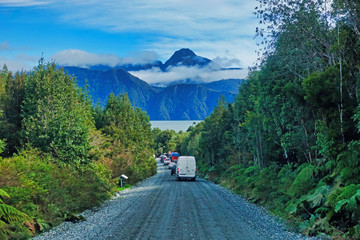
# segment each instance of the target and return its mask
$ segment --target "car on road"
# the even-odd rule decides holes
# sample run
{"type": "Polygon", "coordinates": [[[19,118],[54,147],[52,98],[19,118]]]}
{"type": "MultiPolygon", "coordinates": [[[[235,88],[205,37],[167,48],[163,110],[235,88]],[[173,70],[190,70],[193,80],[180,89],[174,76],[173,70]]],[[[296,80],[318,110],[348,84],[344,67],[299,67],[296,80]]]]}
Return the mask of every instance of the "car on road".
{"type": "Polygon", "coordinates": [[[164,160],[164,165],[168,165],[170,162],[170,158],[166,157],[164,160]]]}
{"type": "Polygon", "coordinates": [[[174,165],[173,165],[171,169],[171,176],[175,174],[176,174],[176,167],[178,166],[174,165]]]}
{"type": "Polygon", "coordinates": [[[196,161],[194,156],[180,156],[177,161],[176,170],[177,180],[183,180],[188,179],[194,181],[196,180],[196,170],[197,172],[196,165],[196,161]]]}
{"type": "Polygon", "coordinates": [[[169,170],[170,169],[175,165],[176,165],[176,163],[171,161],[170,162],[168,166],[169,170]]]}
{"type": "Polygon", "coordinates": [[[177,161],[179,157],[180,156],[178,152],[175,152],[174,151],[170,152],[170,155],[169,155],[172,162],[177,162],[177,161]]]}
{"type": "Polygon", "coordinates": [[[166,155],[160,155],[160,160],[163,164],[165,159],[166,159],[166,155]]]}

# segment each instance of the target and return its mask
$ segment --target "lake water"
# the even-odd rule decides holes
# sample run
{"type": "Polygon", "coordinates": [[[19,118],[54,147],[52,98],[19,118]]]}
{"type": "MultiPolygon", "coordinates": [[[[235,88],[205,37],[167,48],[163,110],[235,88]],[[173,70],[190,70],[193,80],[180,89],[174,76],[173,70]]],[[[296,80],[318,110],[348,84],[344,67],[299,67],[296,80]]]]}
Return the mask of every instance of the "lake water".
{"type": "Polygon", "coordinates": [[[184,120],[180,121],[150,121],[152,128],[158,128],[162,130],[167,130],[165,129],[173,130],[177,132],[179,132],[181,129],[184,133],[190,126],[194,126],[202,121],[203,120],[184,120]]]}

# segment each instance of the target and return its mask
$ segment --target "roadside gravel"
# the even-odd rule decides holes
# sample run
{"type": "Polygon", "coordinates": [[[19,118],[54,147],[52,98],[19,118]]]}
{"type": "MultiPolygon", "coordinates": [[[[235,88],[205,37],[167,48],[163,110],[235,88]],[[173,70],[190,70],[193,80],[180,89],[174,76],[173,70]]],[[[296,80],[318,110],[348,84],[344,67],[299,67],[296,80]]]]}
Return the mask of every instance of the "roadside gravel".
{"type": "Polygon", "coordinates": [[[127,189],[118,193],[114,198],[106,202],[98,209],[88,210],[82,213],[86,221],[76,223],[66,222],[34,238],[36,240],[53,240],[114,239],[240,239],[245,240],[274,239],[278,240],[283,239],[316,239],[303,236],[286,230],[279,220],[272,216],[264,209],[248,202],[225,188],[199,178],[194,182],[187,181],[177,182],[175,176],[170,176],[170,171],[158,161],[158,174],[144,181],[131,189],[127,189]]]}

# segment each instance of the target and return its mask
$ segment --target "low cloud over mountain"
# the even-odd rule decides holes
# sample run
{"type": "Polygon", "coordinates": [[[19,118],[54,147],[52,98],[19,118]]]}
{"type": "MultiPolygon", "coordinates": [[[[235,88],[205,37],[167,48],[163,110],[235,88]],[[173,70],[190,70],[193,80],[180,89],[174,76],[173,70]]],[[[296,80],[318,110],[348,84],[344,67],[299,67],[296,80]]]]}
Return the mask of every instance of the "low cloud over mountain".
{"type": "Polygon", "coordinates": [[[159,68],[155,67],[147,70],[134,71],[130,71],[131,74],[153,85],[160,86],[165,86],[171,83],[177,82],[178,83],[197,83],[210,82],[219,80],[224,79],[241,79],[246,78],[247,70],[239,69],[225,69],[213,70],[212,68],[208,67],[205,68],[196,66],[187,67],[185,66],[179,66],[175,67],[170,67],[167,71],[163,71],[159,68]]]}
{"type": "Polygon", "coordinates": [[[74,67],[63,67],[70,74],[74,74],[77,78],[78,84],[83,87],[86,79],[89,92],[94,102],[98,101],[104,106],[110,93],[121,94],[127,93],[132,103],[136,106],[141,108],[147,112],[152,120],[194,120],[203,119],[211,113],[216,105],[218,99],[223,95],[228,102],[233,102],[235,97],[242,82],[238,74],[239,70],[221,68],[219,65],[206,58],[198,56],[189,49],[182,49],[174,53],[174,55],[164,64],[160,61],[144,64],[128,64],[111,67],[107,65],[103,65],[87,66],[86,68],[74,67]],[[129,68],[133,71],[128,72],[129,68]]]}
{"type": "Polygon", "coordinates": [[[98,70],[109,70],[113,68],[120,68],[130,72],[133,75],[143,80],[152,85],[161,86],[166,86],[172,83],[197,83],[210,82],[223,79],[236,79],[245,78],[247,74],[247,69],[235,68],[223,68],[238,66],[240,60],[223,58],[218,57],[212,60],[199,56],[189,49],[184,48],[177,51],[164,63],[160,61],[156,60],[157,55],[153,52],[144,52],[135,54],[131,57],[121,58],[111,55],[88,53],[84,51],[75,49],[62,51],[57,53],[53,57],[58,64],[64,66],[73,66],[98,70]]]}

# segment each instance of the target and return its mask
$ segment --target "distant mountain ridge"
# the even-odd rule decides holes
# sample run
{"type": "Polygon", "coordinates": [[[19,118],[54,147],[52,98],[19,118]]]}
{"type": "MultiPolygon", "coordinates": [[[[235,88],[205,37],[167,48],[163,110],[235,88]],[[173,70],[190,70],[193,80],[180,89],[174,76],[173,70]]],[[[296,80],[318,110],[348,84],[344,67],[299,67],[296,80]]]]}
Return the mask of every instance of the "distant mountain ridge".
{"type": "MultiPolygon", "coordinates": [[[[101,64],[89,66],[86,68],[93,70],[107,71],[113,69],[122,69],[126,71],[133,71],[148,70],[154,67],[158,68],[165,73],[169,67],[184,66],[190,67],[191,66],[197,66],[202,67],[207,66],[210,64],[220,69],[220,66],[214,63],[209,59],[196,55],[193,51],[187,48],[184,48],[177,51],[164,63],[158,60],[154,61],[153,63],[137,64],[133,64],[129,63],[120,65],[117,65],[113,67],[105,65],[101,65],[101,64]]],[[[68,66],[63,66],[66,67],[68,66]]]]}
{"type": "Polygon", "coordinates": [[[240,85],[245,81],[242,79],[225,79],[227,80],[222,80],[214,81],[209,83],[205,83],[199,84],[211,90],[218,91],[228,92],[236,95],[238,94],[240,85]]]}
{"type": "Polygon", "coordinates": [[[127,92],[129,96],[132,103],[136,106],[143,109],[147,109],[147,104],[153,97],[153,95],[159,92],[158,88],[153,87],[144,81],[132,75],[126,71],[122,69],[111,69],[106,71],[86,69],[87,68],[71,67],[65,67],[64,70],[73,75],[77,77],[77,82],[80,87],[85,87],[85,81],[88,86],[89,92],[91,96],[94,101],[98,101],[103,106],[105,105],[109,94],[112,92],[115,94],[122,94],[127,92]]]}
{"type": "MultiPolygon", "coordinates": [[[[217,103],[217,100],[223,95],[228,102],[233,102],[235,97],[242,82],[240,79],[229,79],[206,83],[193,83],[190,78],[188,83],[173,83],[165,87],[159,87],[153,86],[127,72],[125,67],[119,68],[113,68],[102,65],[95,65],[88,68],[72,67],[64,67],[64,70],[77,77],[77,82],[80,87],[84,87],[86,83],[93,102],[98,102],[104,106],[110,93],[119,94],[127,93],[131,102],[136,106],[146,111],[152,120],[201,120],[210,115],[217,103]]],[[[198,56],[189,49],[181,49],[175,52],[165,64],[159,61],[154,63],[154,65],[126,65],[127,69],[149,69],[154,66],[158,66],[165,71],[168,67],[177,66],[198,66],[203,67],[211,64],[211,60],[198,56]]]]}
{"type": "Polygon", "coordinates": [[[201,120],[210,115],[217,103],[218,99],[223,95],[228,102],[233,102],[236,95],[228,94],[230,93],[211,90],[203,86],[195,84],[174,84],[165,88],[153,101],[153,106],[148,113],[152,121],[153,120],[201,120]]]}

